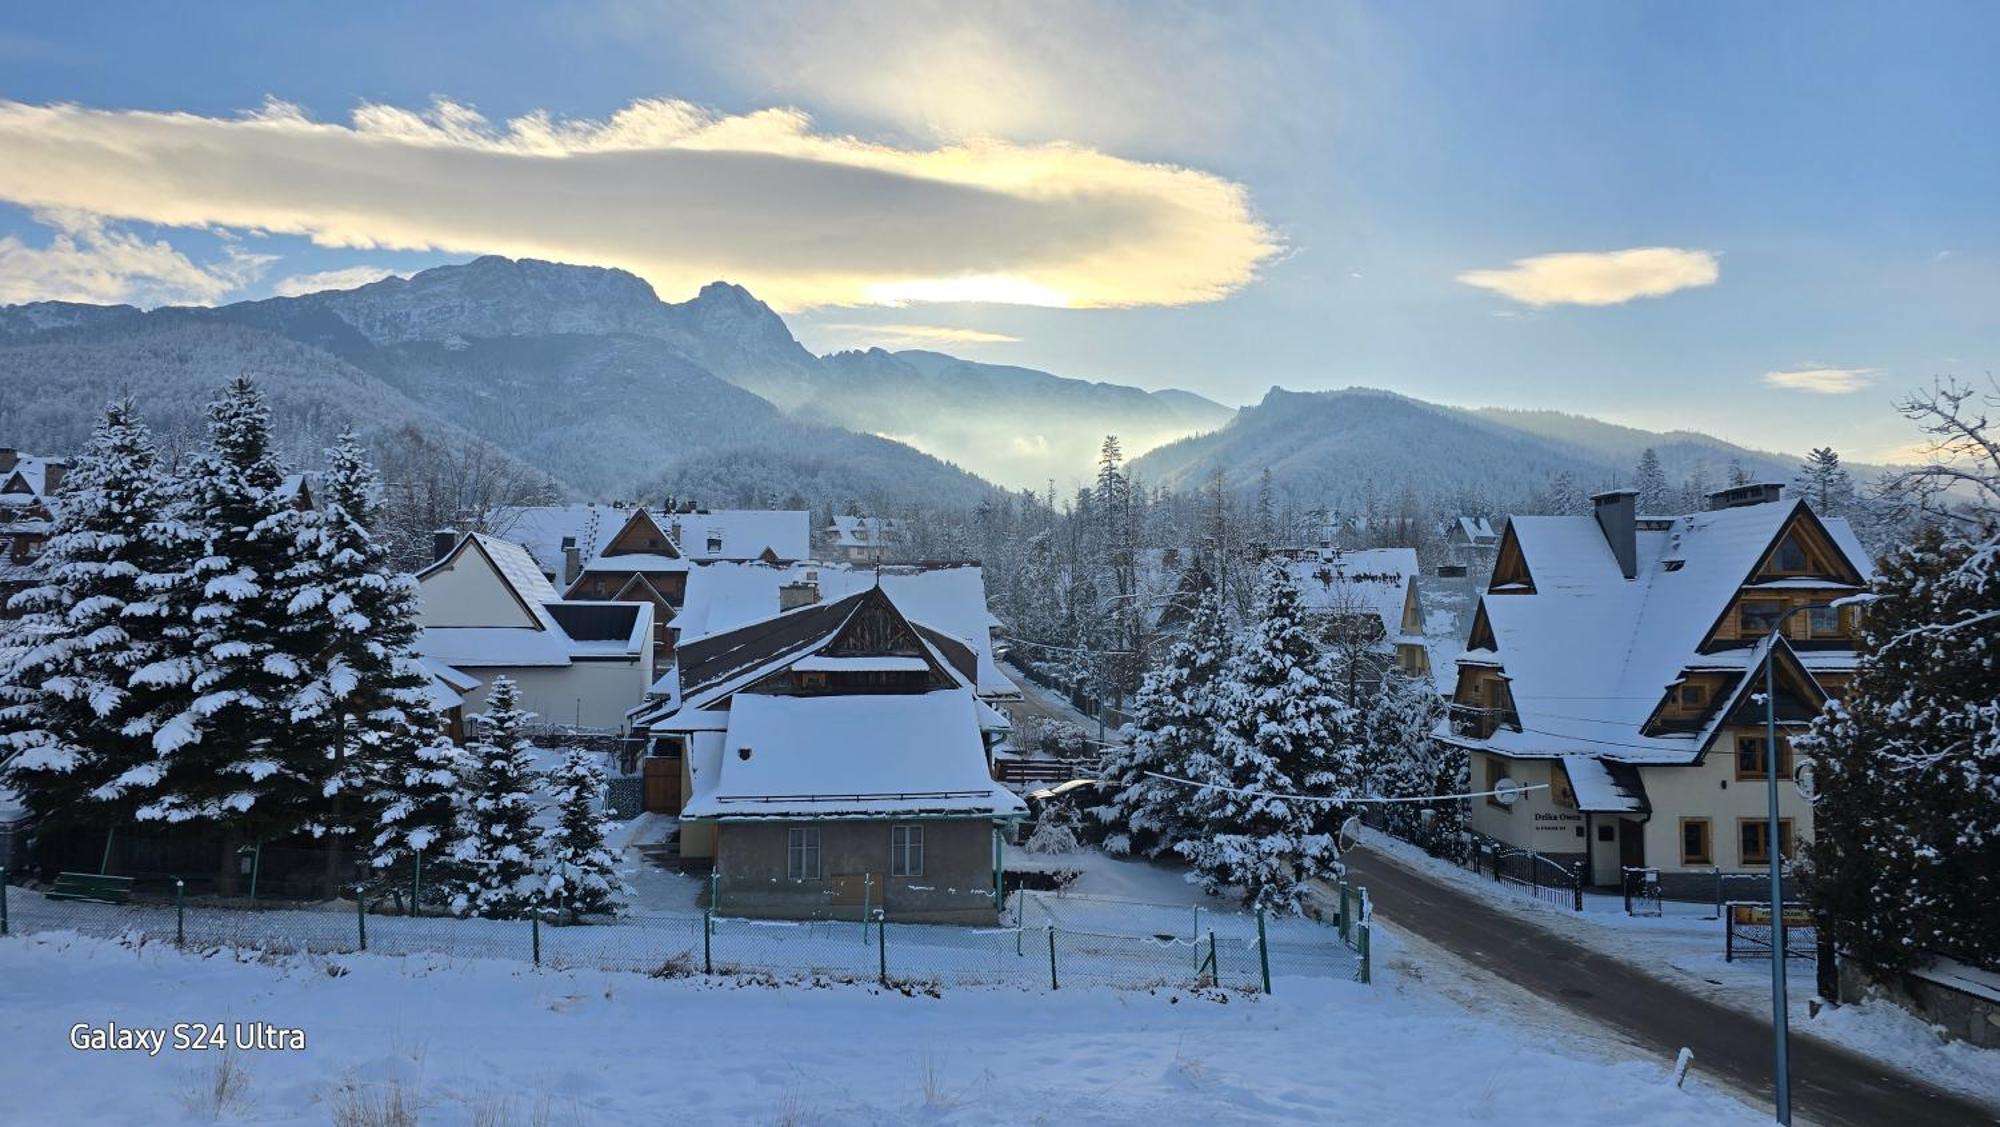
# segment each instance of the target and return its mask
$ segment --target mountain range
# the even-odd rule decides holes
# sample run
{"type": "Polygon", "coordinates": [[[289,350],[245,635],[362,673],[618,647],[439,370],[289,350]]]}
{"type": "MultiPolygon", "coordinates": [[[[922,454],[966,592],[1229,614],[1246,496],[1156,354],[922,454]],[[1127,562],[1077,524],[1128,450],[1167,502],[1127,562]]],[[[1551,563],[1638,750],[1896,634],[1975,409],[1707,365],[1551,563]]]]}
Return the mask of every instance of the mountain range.
{"type": "Polygon", "coordinates": [[[1682,431],[1664,436],[1559,413],[1445,408],[1375,390],[1301,393],[1276,389],[1240,412],[1194,394],[1072,379],[1029,368],[973,362],[934,351],[870,349],[816,356],[797,341],[781,317],[739,285],[715,281],[685,303],[662,302],[644,280],[619,270],[487,257],[347,289],[209,307],[138,308],[48,302],[0,308],[0,441],[51,453],[81,446],[103,401],[132,394],[171,450],[199,441],[202,404],[230,377],[249,372],[265,384],[281,446],[296,463],[311,464],[337,431],[352,424],[375,442],[462,451],[582,497],[617,498],[665,493],[715,504],[972,504],[998,484],[1019,489],[1088,477],[1103,435],[1117,433],[1144,479],[1179,487],[1204,483],[1218,467],[1245,488],[1267,467],[1280,488],[1309,503],[1344,505],[1361,492],[1415,488],[1434,494],[1478,485],[1501,503],[1520,499],[1563,469],[1590,487],[1628,475],[1641,447],[1655,446],[1673,477],[1736,457],[1758,474],[1790,473],[1791,461],[1682,431]]]}

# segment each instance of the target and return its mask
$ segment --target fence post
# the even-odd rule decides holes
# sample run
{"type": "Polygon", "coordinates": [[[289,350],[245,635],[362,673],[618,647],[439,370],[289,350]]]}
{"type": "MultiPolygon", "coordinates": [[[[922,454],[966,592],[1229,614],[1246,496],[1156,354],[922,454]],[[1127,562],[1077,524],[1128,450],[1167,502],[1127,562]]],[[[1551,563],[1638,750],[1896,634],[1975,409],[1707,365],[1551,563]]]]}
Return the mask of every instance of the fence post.
{"type": "Polygon", "coordinates": [[[1217,955],[1217,946],[1214,931],[1209,931],[1209,958],[1208,963],[1213,983],[1216,987],[1221,988],[1219,961],[1217,955]]]}
{"type": "Polygon", "coordinates": [[[713,974],[712,959],[712,912],[704,912],[704,922],[703,926],[704,936],[704,974],[709,976],[713,974]]]}
{"type": "Polygon", "coordinates": [[[539,921],[540,914],[538,905],[531,909],[532,955],[534,965],[539,967],[541,959],[541,947],[539,921]]]}
{"type": "Polygon", "coordinates": [[[1367,920],[1362,920],[1358,936],[1358,951],[1360,958],[1360,983],[1369,985],[1371,978],[1370,937],[1373,924],[1367,920]]]}
{"type": "Polygon", "coordinates": [[[414,855],[413,881],[410,914],[413,918],[420,914],[422,851],[418,850],[414,855]]]}
{"type": "Polygon", "coordinates": [[[1725,934],[1725,962],[1733,962],[1733,946],[1734,932],[1731,919],[1718,908],[1718,912],[1724,924],[1725,934]]]}
{"type": "Polygon", "coordinates": [[[719,912],[719,871],[712,870],[710,883],[711,899],[710,912],[719,912]]]}
{"type": "Polygon", "coordinates": [[[6,867],[0,865],[0,936],[5,936],[9,934],[9,925],[7,907],[7,881],[8,871],[6,867]]]}
{"type": "Polygon", "coordinates": [[[886,918],[885,914],[877,918],[878,950],[878,975],[880,984],[886,988],[888,984],[886,969],[886,918]]]}
{"type": "Polygon", "coordinates": [[[1348,883],[1343,878],[1338,885],[1339,901],[1338,931],[1344,943],[1350,941],[1349,921],[1350,917],[1350,889],[1348,883]]]}
{"type": "Polygon", "coordinates": [[[1051,990],[1059,989],[1057,974],[1057,959],[1055,929],[1050,925],[1047,931],[1050,964],[1051,990]]]}
{"type": "Polygon", "coordinates": [[[1580,914],[1584,909],[1584,898],[1583,891],[1585,872],[1583,863],[1579,862],[1574,867],[1575,878],[1574,895],[1574,910],[1580,914]]]}
{"type": "Polygon", "coordinates": [[[872,890],[872,873],[864,873],[864,898],[861,907],[862,937],[865,945],[866,940],[867,924],[870,918],[869,907],[872,890]]]}
{"type": "MultiPolygon", "coordinates": [[[[1267,995],[1271,993],[1271,981],[1265,915],[1264,909],[1260,907],[1257,912],[1258,942],[1263,992],[1267,995]]],[[[1213,944],[1213,936],[1211,932],[1211,941],[1213,944]]]]}
{"type": "Polygon", "coordinates": [[[1719,866],[1714,866],[1716,918],[1722,918],[1724,909],[1724,903],[1723,882],[1719,866]]]}
{"type": "Polygon", "coordinates": [[[359,946],[359,951],[366,952],[367,948],[367,941],[364,885],[357,883],[355,887],[359,946]]]}

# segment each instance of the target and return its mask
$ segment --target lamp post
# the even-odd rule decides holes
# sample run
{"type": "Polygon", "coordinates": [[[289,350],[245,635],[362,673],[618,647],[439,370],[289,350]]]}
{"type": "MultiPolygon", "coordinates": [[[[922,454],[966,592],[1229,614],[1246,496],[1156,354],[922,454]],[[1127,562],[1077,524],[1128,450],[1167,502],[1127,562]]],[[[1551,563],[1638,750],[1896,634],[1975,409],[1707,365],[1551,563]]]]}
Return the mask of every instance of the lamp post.
{"type": "Polygon", "coordinates": [[[1783,914],[1782,868],[1780,864],[1780,835],[1777,727],[1775,713],[1775,648],[1790,617],[1801,612],[1828,608],[1832,604],[1808,604],[1787,609],[1777,617],[1766,640],[1763,654],[1767,793],[1767,854],[1772,935],[1772,994],[1775,1064],[1775,1121],[1788,1127],[1791,1123],[1785,924],[1783,914]]]}

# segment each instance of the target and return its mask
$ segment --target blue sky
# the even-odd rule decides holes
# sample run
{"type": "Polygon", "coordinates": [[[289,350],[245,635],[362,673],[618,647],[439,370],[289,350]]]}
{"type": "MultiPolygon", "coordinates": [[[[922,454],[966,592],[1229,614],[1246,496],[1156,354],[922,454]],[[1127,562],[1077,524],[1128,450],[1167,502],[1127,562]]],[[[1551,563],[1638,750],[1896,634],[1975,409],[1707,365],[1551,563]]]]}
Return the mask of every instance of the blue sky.
{"type": "Polygon", "coordinates": [[[975,358],[1252,403],[1269,387],[1379,386],[1438,401],[1566,409],[1659,430],[1685,426],[1771,449],[1831,443],[1859,461],[1885,458],[1918,438],[1892,411],[1895,396],[1942,373],[1983,379],[2000,343],[2000,82],[1992,75],[2000,9],[1976,5],[1485,4],[1193,6],[705,5],[633,2],[545,9],[499,5],[14,7],[0,41],[0,246],[0,300],[228,301],[389,270],[404,272],[490,250],[635,268],[672,301],[713,275],[740,280],[779,305],[810,348],[930,345],[975,358]]]}

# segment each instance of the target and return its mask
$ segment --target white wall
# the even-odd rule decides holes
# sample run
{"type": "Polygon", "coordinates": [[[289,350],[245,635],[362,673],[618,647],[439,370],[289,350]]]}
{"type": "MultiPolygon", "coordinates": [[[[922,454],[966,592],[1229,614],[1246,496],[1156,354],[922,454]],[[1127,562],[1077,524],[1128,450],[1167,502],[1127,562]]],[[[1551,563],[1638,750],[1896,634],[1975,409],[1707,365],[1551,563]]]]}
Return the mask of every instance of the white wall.
{"type": "Polygon", "coordinates": [[[477,550],[467,547],[452,564],[427,574],[420,582],[421,624],[427,627],[532,626],[538,623],[512,595],[504,580],[495,574],[477,550]]]}
{"type": "MultiPolygon", "coordinates": [[[[1640,768],[1654,813],[1645,833],[1646,865],[1666,871],[1707,871],[1711,865],[1681,866],[1680,819],[1684,817],[1709,817],[1711,822],[1713,865],[1726,871],[1762,868],[1745,864],[1740,857],[1738,821],[1744,818],[1764,819],[1767,814],[1767,783],[1762,779],[1738,781],[1735,777],[1736,735],[1762,736],[1762,728],[1725,729],[1701,766],[1640,768]]],[[[1779,778],[1780,816],[1792,819],[1795,843],[1811,839],[1812,808],[1799,794],[1791,778],[1779,778]]]]}
{"type": "MultiPolygon", "coordinates": [[[[1470,828],[1512,845],[1546,854],[1578,854],[1585,851],[1584,816],[1580,811],[1557,805],[1551,788],[1523,793],[1509,808],[1498,807],[1482,797],[1471,799],[1470,828]]],[[[1545,760],[1508,760],[1475,752],[1471,757],[1471,790],[1489,790],[1485,759],[1497,760],[1506,776],[1522,786],[1550,785],[1553,781],[1554,762],[1545,760]]]]}
{"type": "Polygon", "coordinates": [[[649,645],[646,657],[620,662],[585,662],[563,667],[459,667],[482,681],[481,687],[466,695],[465,715],[470,718],[485,710],[487,694],[494,679],[502,675],[512,678],[519,687],[523,707],[536,713],[540,724],[573,724],[617,730],[626,727],[625,712],[641,702],[652,680],[649,645]]]}

